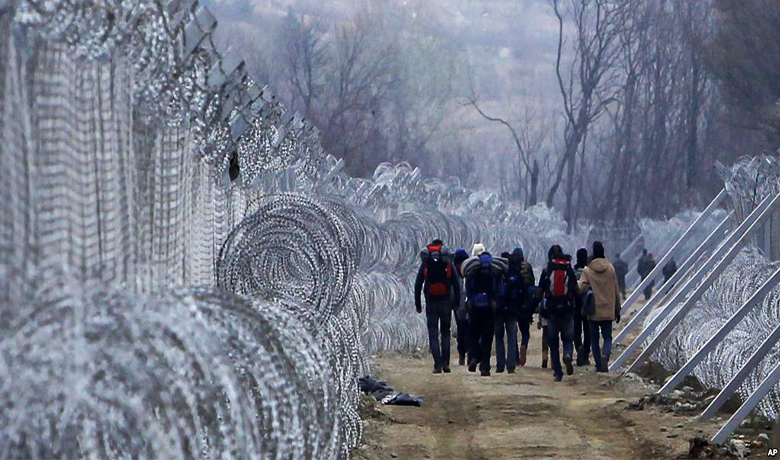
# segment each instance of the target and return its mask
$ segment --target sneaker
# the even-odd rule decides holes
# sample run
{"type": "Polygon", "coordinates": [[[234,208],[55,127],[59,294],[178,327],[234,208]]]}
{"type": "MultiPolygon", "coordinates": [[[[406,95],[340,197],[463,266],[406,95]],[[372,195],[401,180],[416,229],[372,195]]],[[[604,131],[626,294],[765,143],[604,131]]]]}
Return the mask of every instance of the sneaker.
{"type": "Polygon", "coordinates": [[[433,372],[435,374],[440,374],[442,373],[442,369],[439,367],[434,367],[433,372]]]}
{"type": "Polygon", "coordinates": [[[522,345],[519,352],[519,356],[518,365],[522,367],[526,364],[527,356],[527,347],[523,346],[522,345]]]}
{"type": "Polygon", "coordinates": [[[515,374],[515,368],[507,368],[507,373],[510,374],[515,374]]]}
{"type": "Polygon", "coordinates": [[[466,364],[466,360],[465,355],[461,355],[459,358],[459,364],[460,366],[464,366],[466,364]]]}
{"type": "Polygon", "coordinates": [[[572,365],[572,357],[568,355],[564,355],[563,361],[566,367],[566,374],[569,375],[573,375],[574,369],[572,365]]]}
{"type": "Polygon", "coordinates": [[[468,367],[469,372],[476,372],[477,364],[478,366],[478,361],[473,359],[469,362],[468,367]]]}
{"type": "Polygon", "coordinates": [[[504,368],[501,368],[497,367],[496,369],[496,373],[502,373],[504,372],[504,368]]]}
{"type": "Polygon", "coordinates": [[[558,374],[554,376],[554,381],[557,382],[561,382],[563,378],[563,376],[562,374],[558,374]]]}
{"type": "Polygon", "coordinates": [[[482,371],[481,372],[481,376],[484,377],[489,377],[491,374],[489,370],[484,370],[482,371]]]}
{"type": "Polygon", "coordinates": [[[601,371],[605,373],[609,373],[609,356],[607,355],[602,355],[601,360],[601,371]]]}
{"type": "Polygon", "coordinates": [[[444,373],[451,373],[451,367],[450,369],[449,365],[444,365],[442,369],[444,373]]]}

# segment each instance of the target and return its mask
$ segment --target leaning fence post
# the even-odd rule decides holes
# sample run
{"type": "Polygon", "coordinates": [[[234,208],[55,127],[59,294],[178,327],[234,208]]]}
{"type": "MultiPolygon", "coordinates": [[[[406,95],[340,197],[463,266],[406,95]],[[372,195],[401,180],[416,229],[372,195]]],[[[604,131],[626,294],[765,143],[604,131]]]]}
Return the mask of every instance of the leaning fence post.
{"type": "Polygon", "coordinates": [[[726,441],[731,434],[745,418],[764,398],[780,379],[780,363],[778,363],[755,390],[740,407],[714,436],[711,440],[712,443],[721,444],[726,441]]]}
{"type": "Polygon", "coordinates": [[[723,257],[723,258],[707,276],[702,283],[688,299],[675,316],[667,325],[645,349],[640,356],[629,369],[630,371],[650,354],[671,329],[681,318],[687,310],[709,286],[736,254],[740,244],[744,239],[767,214],[767,210],[773,208],[778,202],[779,194],[773,197],[768,195],[761,203],[729,236],[726,240],[682,288],[650,324],[638,335],[608,369],[614,371],[624,364],[639,347],[655,330],[672,311],[688,292],[696,286],[696,282],[708,272],[710,266],[723,257]]]}
{"type": "Polygon", "coordinates": [[[733,215],[733,210],[719,224],[684,262],[667,283],[661,286],[656,292],[631,318],[624,328],[622,328],[615,338],[613,344],[621,343],[625,337],[637,324],[641,322],[645,315],[661,302],[664,297],[676,284],[685,279],[692,270],[699,259],[720,237],[722,239],[725,231],[729,225],[730,220],[733,215]]]}
{"type": "Polygon", "coordinates": [[[658,392],[660,394],[666,394],[673,390],[701,361],[708,353],[712,351],[745,316],[752,311],[755,307],[777,284],[780,279],[780,267],[762,285],[727,321],[696,353],[693,357],[690,358],[658,392]]]}
{"type": "Polygon", "coordinates": [[[621,307],[621,314],[625,314],[628,309],[638,299],[642,292],[662,271],[664,265],[681,244],[689,238],[695,229],[699,227],[712,213],[720,204],[727,195],[725,187],[710,203],[686,230],[683,234],[679,236],[675,242],[659,261],[656,266],[651,272],[634,290],[621,307]]]}

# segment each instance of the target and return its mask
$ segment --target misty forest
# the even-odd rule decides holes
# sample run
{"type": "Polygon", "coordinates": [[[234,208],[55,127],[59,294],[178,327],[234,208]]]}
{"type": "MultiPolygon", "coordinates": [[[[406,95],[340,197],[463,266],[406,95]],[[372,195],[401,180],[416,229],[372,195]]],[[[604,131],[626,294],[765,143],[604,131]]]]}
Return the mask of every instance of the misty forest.
{"type": "Polygon", "coordinates": [[[0,0],[0,459],[233,458],[291,459],[738,458],[777,456],[780,439],[780,0],[0,0]]]}
{"type": "Polygon", "coordinates": [[[778,64],[776,27],[780,10],[772,1],[670,0],[647,1],[557,0],[491,1],[320,2],[316,1],[262,2],[247,0],[214,3],[215,12],[232,26],[216,31],[225,48],[246,58],[249,72],[276,89],[278,97],[321,129],[324,149],[345,160],[350,174],[368,178],[379,163],[406,161],[432,177],[456,176],[465,187],[494,189],[503,200],[520,202],[527,207],[542,203],[560,208],[568,224],[603,221],[620,226],[642,217],[667,218],[682,210],[705,205],[722,185],[715,164],[731,165],[742,156],[774,152],[778,147],[778,64]],[[661,182],[665,193],[656,193],[661,182]]]}

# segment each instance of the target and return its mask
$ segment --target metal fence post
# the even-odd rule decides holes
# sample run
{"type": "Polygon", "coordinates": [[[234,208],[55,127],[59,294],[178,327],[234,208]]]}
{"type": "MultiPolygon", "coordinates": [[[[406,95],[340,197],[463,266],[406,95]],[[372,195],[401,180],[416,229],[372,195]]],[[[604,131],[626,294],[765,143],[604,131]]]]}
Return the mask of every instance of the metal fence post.
{"type": "Polygon", "coordinates": [[[657,328],[665,317],[691,288],[695,287],[695,281],[706,273],[706,277],[702,281],[674,314],[672,318],[643,350],[640,355],[629,367],[627,372],[631,372],[649,357],[700,298],[731,262],[741,248],[742,242],[756,230],[770,214],[780,200],[780,194],[767,196],[762,202],[748,217],[727,239],[715,252],[694,276],[672,300],[667,308],[643,333],[649,330],[649,334],[657,328]],[[715,266],[707,273],[714,262],[715,266]]]}
{"type": "Polygon", "coordinates": [[[673,390],[699,363],[712,349],[725,338],[728,334],[748,313],[752,311],[755,307],[777,284],[780,279],[780,267],[762,285],[726,322],[696,353],[693,357],[690,358],[658,392],[660,394],[666,394],[673,390]]]}
{"type": "Polygon", "coordinates": [[[676,241],[660,260],[651,272],[634,290],[621,307],[621,314],[624,314],[637,299],[644,289],[657,277],[662,273],[664,264],[668,261],[671,256],[682,243],[683,241],[687,240],[696,228],[709,217],[727,195],[725,187],[711,202],[694,221],[682,235],[678,237],[676,241]]]}
{"type": "Polygon", "coordinates": [[[756,350],[739,370],[724,387],[716,397],[702,413],[700,419],[707,419],[712,417],[741,385],[747,377],[755,368],[758,364],[774,346],[780,339],[780,325],[778,325],[756,350]]]}
{"type": "Polygon", "coordinates": [[[780,363],[778,363],[764,379],[758,387],[713,437],[711,441],[716,444],[722,444],[751,411],[759,404],[780,379],[780,363]]]}
{"type": "MultiPolygon", "coordinates": [[[[709,258],[705,264],[693,275],[654,320],[640,333],[614,362],[610,365],[609,370],[614,371],[624,364],[639,347],[653,332],[690,290],[694,288],[699,278],[703,277],[713,263],[722,257],[725,251],[729,253],[715,268],[696,291],[693,296],[689,298],[681,311],[690,307],[692,300],[696,298],[696,292],[700,296],[715,279],[712,275],[719,274],[726,266],[722,263],[730,260],[735,254],[739,244],[750,232],[766,213],[767,209],[771,209],[778,201],[779,194],[774,197],[770,196],[766,197],[761,203],[728,237],[709,258]]],[[[663,330],[650,345],[643,352],[634,364],[649,355],[648,349],[654,349],[660,336],[665,334],[663,330]]],[[[670,325],[674,325],[672,320],[664,330],[668,330],[670,325]]],[[[680,316],[679,311],[676,317],[680,316]]],[[[636,367],[632,365],[630,369],[636,367]]]]}
{"type": "Polygon", "coordinates": [[[733,215],[733,210],[723,220],[708,236],[686,260],[679,268],[677,272],[643,305],[620,332],[618,333],[613,342],[614,344],[621,343],[625,337],[644,317],[654,307],[659,304],[667,292],[685,278],[693,269],[697,260],[718,240],[727,228],[730,220],[733,215]]]}

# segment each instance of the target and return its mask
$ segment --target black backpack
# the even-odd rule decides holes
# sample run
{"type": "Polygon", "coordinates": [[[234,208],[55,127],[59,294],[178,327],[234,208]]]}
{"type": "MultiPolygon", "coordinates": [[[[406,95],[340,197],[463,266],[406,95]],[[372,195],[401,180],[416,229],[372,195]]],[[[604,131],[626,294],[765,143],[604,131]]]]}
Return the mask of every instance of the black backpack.
{"type": "Polygon", "coordinates": [[[575,293],[570,288],[571,283],[576,283],[575,275],[571,266],[571,257],[567,255],[558,255],[551,260],[548,264],[546,276],[547,275],[549,282],[545,293],[547,309],[549,313],[562,313],[571,308],[575,293]]]}
{"type": "Polygon", "coordinates": [[[444,297],[449,295],[452,278],[452,269],[451,265],[443,256],[441,246],[428,246],[429,256],[425,262],[424,274],[426,294],[431,297],[444,297]]]}
{"type": "Polygon", "coordinates": [[[581,314],[585,319],[595,314],[596,307],[595,304],[595,295],[591,287],[589,287],[586,292],[583,299],[581,310],[581,314]]]}

